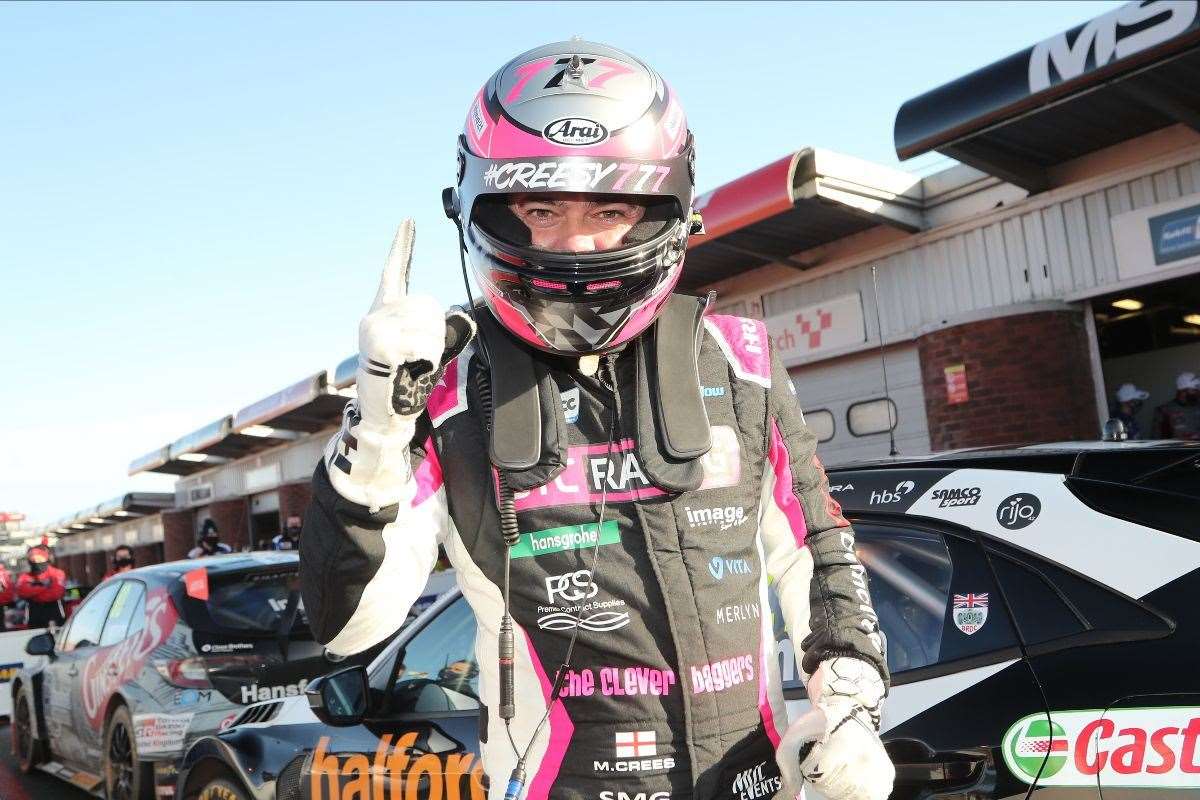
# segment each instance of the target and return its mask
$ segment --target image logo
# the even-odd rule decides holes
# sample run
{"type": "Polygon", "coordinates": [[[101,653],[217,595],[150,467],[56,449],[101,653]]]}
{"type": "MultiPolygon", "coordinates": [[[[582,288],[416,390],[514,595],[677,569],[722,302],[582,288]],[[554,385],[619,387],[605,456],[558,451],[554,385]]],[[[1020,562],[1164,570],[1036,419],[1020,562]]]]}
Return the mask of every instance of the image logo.
{"type": "Polygon", "coordinates": [[[751,570],[748,562],[744,559],[730,559],[718,557],[713,557],[708,564],[709,573],[717,580],[722,581],[726,574],[750,574],[751,570]]]}
{"type": "Polygon", "coordinates": [[[685,506],[684,510],[690,528],[713,526],[722,531],[740,526],[748,520],[743,506],[730,506],[695,509],[685,506]]]}
{"type": "Polygon", "coordinates": [[[969,593],[964,595],[954,594],[952,617],[957,628],[968,636],[973,634],[982,628],[986,622],[988,614],[988,593],[969,593]]]}
{"type": "Polygon", "coordinates": [[[567,424],[575,424],[579,418],[580,410],[580,389],[577,387],[561,392],[560,395],[565,420],[567,424]]]}
{"type": "Polygon", "coordinates": [[[1033,523],[1039,516],[1041,509],[1040,500],[1034,495],[1030,493],[1020,493],[1008,496],[997,508],[996,517],[1000,525],[1009,530],[1016,530],[1024,528],[1033,523]]]}
{"type": "Polygon", "coordinates": [[[543,137],[549,141],[566,146],[579,147],[594,145],[605,141],[608,137],[608,130],[601,124],[589,118],[560,118],[548,124],[543,130],[543,137]]]}
{"type": "Polygon", "coordinates": [[[1047,720],[1044,716],[1037,716],[1018,724],[1016,734],[1008,738],[1007,746],[1011,764],[1016,766],[1031,782],[1035,777],[1049,778],[1057,774],[1066,765],[1069,748],[1069,744],[1064,729],[1056,722],[1047,720]]]}

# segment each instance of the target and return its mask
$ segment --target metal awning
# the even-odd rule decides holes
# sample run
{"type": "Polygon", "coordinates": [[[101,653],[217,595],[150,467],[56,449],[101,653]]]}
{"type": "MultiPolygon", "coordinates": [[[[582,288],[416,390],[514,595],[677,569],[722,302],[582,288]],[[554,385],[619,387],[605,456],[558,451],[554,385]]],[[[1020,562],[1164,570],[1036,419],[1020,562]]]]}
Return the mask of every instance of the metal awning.
{"type": "Polygon", "coordinates": [[[795,254],[878,225],[889,225],[912,233],[924,228],[921,184],[918,176],[819,148],[805,148],[698,197],[696,204],[704,219],[706,233],[690,240],[681,287],[692,290],[767,264],[780,263],[804,270],[816,264],[792,258],[795,254]]]}
{"type": "Polygon", "coordinates": [[[236,412],[233,417],[232,432],[257,436],[268,446],[273,446],[281,440],[296,438],[302,433],[312,433],[337,424],[348,398],[332,385],[328,371],[321,371],[236,412]]]}
{"type": "Polygon", "coordinates": [[[86,508],[45,526],[35,533],[42,534],[70,534],[114,524],[128,519],[152,515],[174,507],[174,494],[157,492],[131,492],[108,500],[93,507],[86,508]]]}
{"type": "Polygon", "coordinates": [[[1100,149],[1180,122],[1200,132],[1200,9],[1196,0],[1152,0],[1133,2],[904,103],[897,113],[893,135],[897,153],[901,160],[935,150],[1035,193],[1048,187],[1047,168],[1100,149]]]}

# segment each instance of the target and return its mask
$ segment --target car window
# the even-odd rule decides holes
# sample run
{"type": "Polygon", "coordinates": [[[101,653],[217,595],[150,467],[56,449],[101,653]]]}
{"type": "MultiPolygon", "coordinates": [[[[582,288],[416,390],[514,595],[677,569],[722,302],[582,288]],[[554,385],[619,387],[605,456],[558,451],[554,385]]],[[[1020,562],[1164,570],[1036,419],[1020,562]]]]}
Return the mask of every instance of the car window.
{"type": "MultiPolygon", "coordinates": [[[[243,637],[247,634],[276,634],[288,609],[289,596],[294,591],[298,592],[298,580],[296,571],[280,571],[276,570],[209,575],[209,596],[206,602],[193,599],[187,601],[188,621],[194,628],[208,632],[243,637]]],[[[292,627],[293,634],[308,628],[302,602],[298,602],[292,627]]]]}
{"type": "Polygon", "coordinates": [[[122,582],[113,602],[104,625],[99,644],[105,646],[115,644],[125,639],[129,631],[129,627],[144,592],[144,588],[140,581],[128,580],[122,582]]]}
{"type": "Polygon", "coordinates": [[[463,598],[459,597],[444,609],[409,640],[400,653],[403,662],[397,666],[393,662],[387,665],[393,669],[377,671],[371,682],[377,688],[386,689],[387,673],[395,672],[395,682],[390,695],[389,710],[393,713],[402,713],[471,710],[478,707],[478,666],[474,652],[476,625],[472,610],[463,598]],[[384,673],[384,681],[378,683],[380,672],[384,673]]]}
{"type": "Polygon", "coordinates": [[[1079,643],[1079,638],[1131,640],[1157,637],[1171,633],[1171,623],[1159,614],[1137,600],[1121,594],[1086,577],[1027,552],[992,544],[989,551],[1024,640],[1028,645],[1040,645],[1071,638],[1065,645],[1079,643]]]}
{"type": "MultiPolygon", "coordinates": [[[[885,642],[888,667],[894,677],[921,668],[931,668],[990,653],[998,654],[1016,646],[1016,640],[982,551],[972,540],[937,529],[936,525],[855,521],[856,552],[868,573],[870,593],[885,642]]],[[[772,591],[781,675],[785,683],[795,684],[798,676],[795,651],[785,635],[776,600],[772,591]]]]}
{"type": "Polygon", "coordinates": [[[73,620],[61,650],[67,652],[82,647],[93,646],[100,641],[102,628],[110,607],[120,587],[121,582],[112,582],[94,591],[74,613],[73,620]]]}

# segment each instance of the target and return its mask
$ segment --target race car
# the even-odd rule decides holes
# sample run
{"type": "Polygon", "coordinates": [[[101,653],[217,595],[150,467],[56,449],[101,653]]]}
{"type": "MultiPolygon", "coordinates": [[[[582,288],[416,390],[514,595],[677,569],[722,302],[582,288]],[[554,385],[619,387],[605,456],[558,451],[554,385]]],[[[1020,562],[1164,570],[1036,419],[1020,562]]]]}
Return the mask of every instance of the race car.
{"type": "MultiPolygon", "coordinates": [[[[111,577],[95,588],[56,634],[45,633],[32,637],[25,647],[41,664],[20,670],[11,684],[13,749],[23,772],[40,768],[93,792],[102,790],[108,798],[138,799],[173,795],[177,762],[189,741],[229,725],[245,705],[270,698],[301,695],[308,680],[329,670],[331,665],[309,631],[298,591],[298,555],[287,552],[256,552],[146,566],[111,577]]],[[[357,656],[357,663],[367,663],[381,648],[357,656]]]]}
{"type": "MultiPolygon", "coordinates": [[[[870,574],[870,590],[886,642],[893,683],[883,716],[883,739],[897,770],[892,800],[1014,800],[1032,795],[1049,800],[1190,800],[1200,796],[1200,615],[1193,598],[1200,595],[1200,444],[1170,443],[1078,443],[949,453],[868,463],[830,470],[831,491],[857,532],[856,551],[870,574]]],[[[421,797],[428,800],[485,800],[487,782],[478,758],[479,709],[474,616],[457,590],[440,599],[366,667],[343,667],[309,684],[305,696],[252,705],[228,730],[197,740],[181,764],[177,794],[187,800],[329,800],[421,797]]],[[[790,714],[803,713],[807,704],[792,645],[777,624],[777,650],[790,714]]],[[[617,751],[593,767],[618,779],[620,772],[654,767],[653,743],[631,758],[617,751]]],[[[758,800],[773,790],[749,774],[729,789],[728,800],[758,800]]],[[[754,608],[724,609],[729,624],[757,624],[754,608]]]]}

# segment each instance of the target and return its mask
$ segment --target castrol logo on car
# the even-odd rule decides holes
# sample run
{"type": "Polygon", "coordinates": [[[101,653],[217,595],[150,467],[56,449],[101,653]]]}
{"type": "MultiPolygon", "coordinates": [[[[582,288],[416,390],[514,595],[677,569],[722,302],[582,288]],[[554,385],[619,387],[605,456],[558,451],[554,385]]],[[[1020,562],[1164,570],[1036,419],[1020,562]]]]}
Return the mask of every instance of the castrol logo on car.
{"type": "Polygon", "coordinates": [[[1005,734],[1002,749],[1008,769],[1023,782],[1045,786],[1076,787],[1117,787],[1200,788],[1200,755],[1197,751],[1200,734],[1200,707],[1163,707],[1098,710],[1059,711],[1029,715],[1016,722],[1005,734]]]}

